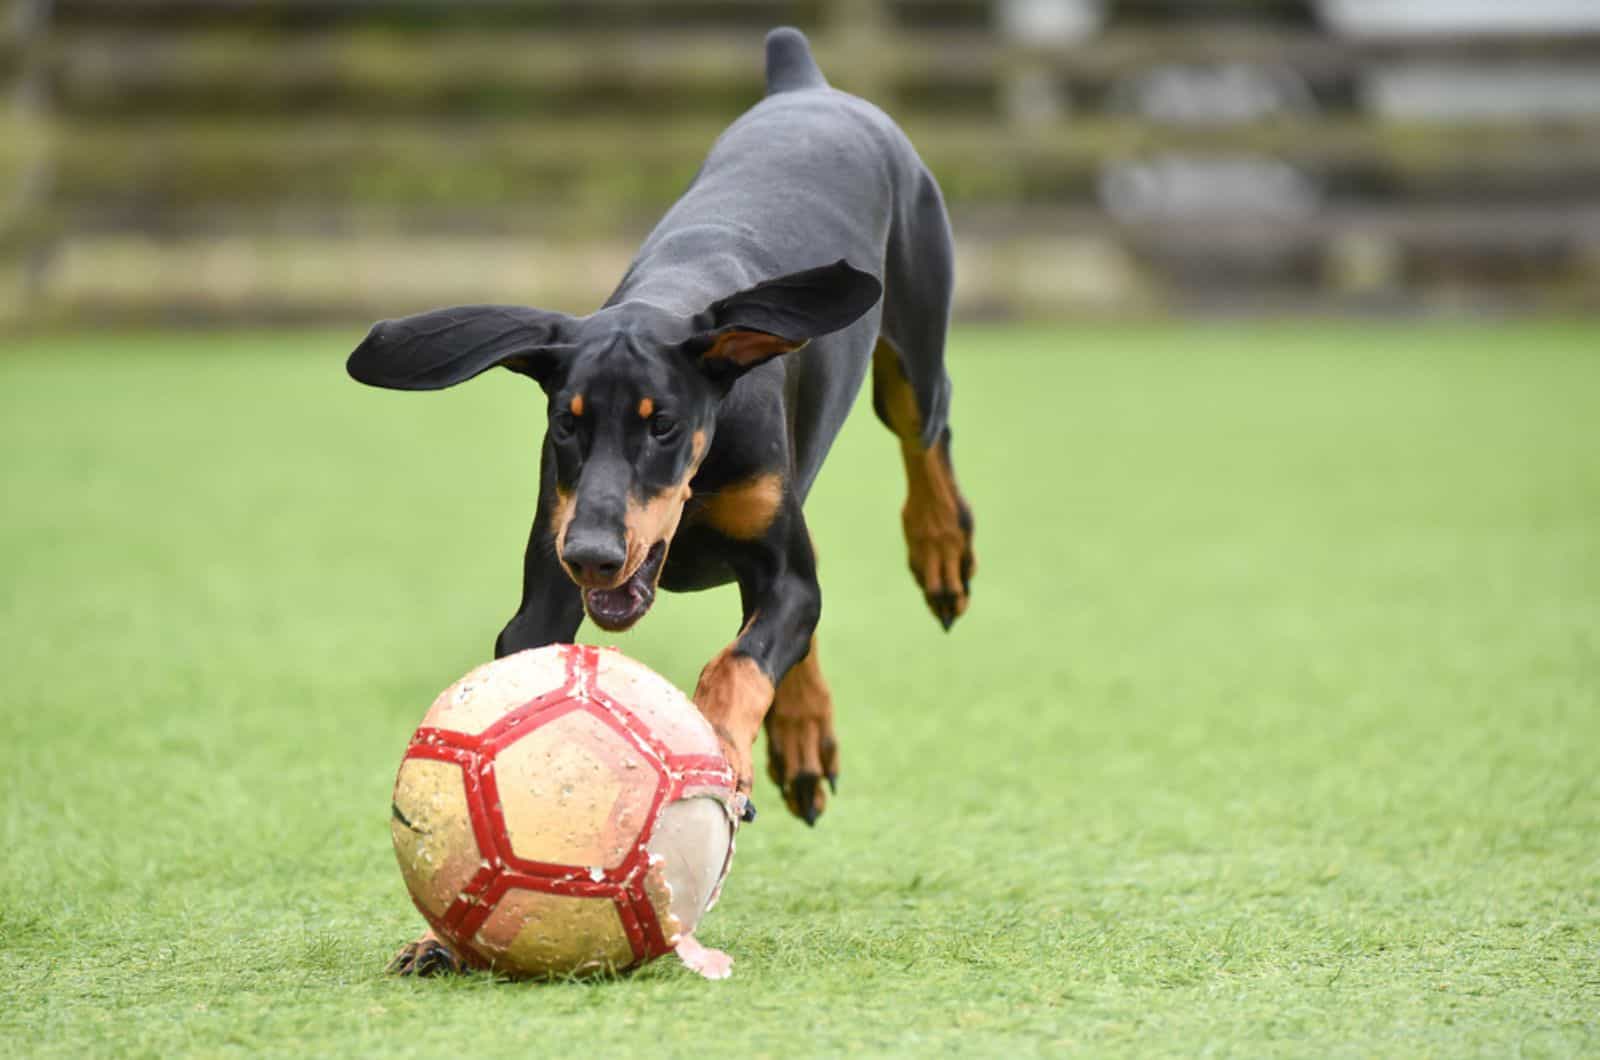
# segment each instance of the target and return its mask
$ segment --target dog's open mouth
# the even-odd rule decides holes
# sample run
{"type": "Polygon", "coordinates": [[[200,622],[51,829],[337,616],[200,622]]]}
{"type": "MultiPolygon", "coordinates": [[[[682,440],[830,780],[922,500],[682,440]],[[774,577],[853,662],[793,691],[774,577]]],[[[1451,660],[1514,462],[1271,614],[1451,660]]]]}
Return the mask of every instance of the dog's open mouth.
{"type": "Polygon", "coordinates": [[[662,540],[653,545],[635,572],[618,587],[610,589],[585,589],[583,595],[586,611],[594,623],[609,632],[621,632],[631,627],[648,611],[654,600],[656,583],[666,552],[666,542],[662,540]]]}

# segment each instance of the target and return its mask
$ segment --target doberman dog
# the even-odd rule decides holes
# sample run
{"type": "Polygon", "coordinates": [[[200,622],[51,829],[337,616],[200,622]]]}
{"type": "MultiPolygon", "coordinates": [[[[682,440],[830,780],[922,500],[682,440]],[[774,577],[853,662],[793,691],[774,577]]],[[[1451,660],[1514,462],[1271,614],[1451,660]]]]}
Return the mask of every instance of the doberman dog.
{"type": "MultiPolygon", "coordinates": [[[[744,613],[737,638],[703,668],[693,699],[714,728],[746,799],[751,788],[753,743],[764,724],[768,738],[768,771],[791,812],[812,825],[825,808],[822,778],[836,788],[839,760],[831,697],[819,664],[815,635],[821,609],[816,560],[801,507],[870,367],[875,413],[899,440],[909,488],[902,515],[910,569],[935,617],[947,629],[966,610],[974,571],[972,516],[954,478],[947,424],[951,390],[943,359],[954,273],[950,226],[939,187],[902,131],[879,108],[827,85],[801,32],[781,27],[766,37],[766,97],[723,132],[688,189],[657,224],[606,304],[585,318],[517,306],[461,306],[378,323],[350,357],[347,371],[361,383],[407,391],[448,388],[498,366],[536,379],[549,399],[537,507],[525,555],[521,604],[495,643],[496,656],[573,639],[584,616],[608,632],[629,629],[650,609],[657,590],[692,591],[737,581],[744,613]]],[[[425,973],[456,968],[455,958],[427,936],[397,958],[398,970],[425,973]]]]}

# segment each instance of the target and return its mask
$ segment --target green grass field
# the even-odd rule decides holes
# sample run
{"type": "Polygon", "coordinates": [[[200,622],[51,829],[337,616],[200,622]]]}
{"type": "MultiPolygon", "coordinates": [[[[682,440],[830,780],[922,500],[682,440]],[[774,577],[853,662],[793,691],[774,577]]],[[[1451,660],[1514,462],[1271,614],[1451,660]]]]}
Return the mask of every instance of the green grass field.
{"type": "MultiPolygon", "coordinates": [[[[824,568],[823,658],[839,704],[844,773],[839,796],[814,832],[787,816],[764,778],[723,902],[701,934],[737,958],[732,981],[706,984],[669,961],[617,980],[553,985],[393,980],[382,965],[418,927],[389,851],[388,790],[409,732],[436,691],[482,658],[514,605],[543,407],[533,386],[507,374],[437,395],[380,394],[345,381],[341,358],[360,333],[42,338],[0,350],[0,773],[0,1041],[10,1055],[271,1054],[685,1056],[1177,1054],[1578,1056],[1600,1054],[1600,326],[1279,324],[962,330],[955,338],[956,462],[979,521],[974,610],[946,636],[926,612],[904,569],[897,452],[864,407],[845,431],[808,510],[824,568]]],[[[738,627],[735,594],[665,598],[622,646],[686,685],[738,627]]]]}

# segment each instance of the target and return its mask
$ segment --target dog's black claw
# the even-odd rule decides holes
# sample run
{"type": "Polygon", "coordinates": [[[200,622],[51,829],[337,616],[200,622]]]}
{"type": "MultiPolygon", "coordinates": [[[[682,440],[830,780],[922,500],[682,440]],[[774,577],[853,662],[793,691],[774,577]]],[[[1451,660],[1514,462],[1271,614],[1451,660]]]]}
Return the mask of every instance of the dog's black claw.
{"type": "Polygon", "coordinates": [[[461,970],[456,961],[449,955],[437,950],[424,954],[415,967],[415,974],[421,977],[430,977],[455,974],[461,970]]]}
{"type": "Polygon", "coordinates": [[[958,616],[957,611],[957,598],[953,592],[940,592],[928,594],[927,599],[929,605],[935,616],[945,630],[949,630],[958,616]]]}
{"type": "Polygon", "coordinates": [[[756,806],[752,800],[747,799],[741,815],[741,820],[745,823],[751,823],[756,819],[757,813],[756,806]]]}
{"type": "Polygon", "coordinates": [[[797,774],[792,780],[790,791],[797,813],[809,826],[813,826],[820,813],[815,804],[818,780],[818,775],[810,773],[797,774]]]}
{"type": "Polygon", "coordinates": [[[837,773],[829,773],[826,778],[830,789],[830,793],[836,794],[839,774],[837,773]]]}

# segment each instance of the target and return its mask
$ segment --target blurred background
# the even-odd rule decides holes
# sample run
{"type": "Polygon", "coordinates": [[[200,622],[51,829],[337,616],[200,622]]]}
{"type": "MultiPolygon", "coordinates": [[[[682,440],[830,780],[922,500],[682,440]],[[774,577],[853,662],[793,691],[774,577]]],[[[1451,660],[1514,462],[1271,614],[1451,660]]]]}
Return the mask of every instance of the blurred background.
{"type": "Polygon", "coordinates": [[[779,22],[804,27],[833,83],[879,102],[900,120],[945,186],[960,242],[959,314],[968,320],[1198,312],[1576,313],[1600,310],[1600,3],[1595,0],[173,0],[3,0],[0,45],[0,315],[13,325],[303,322],[394,315],[452,301],[510,301],[588,312],[611,290],[641,236],[690,179],[716,132],[761,95],[763,32],[779,22]]]}

